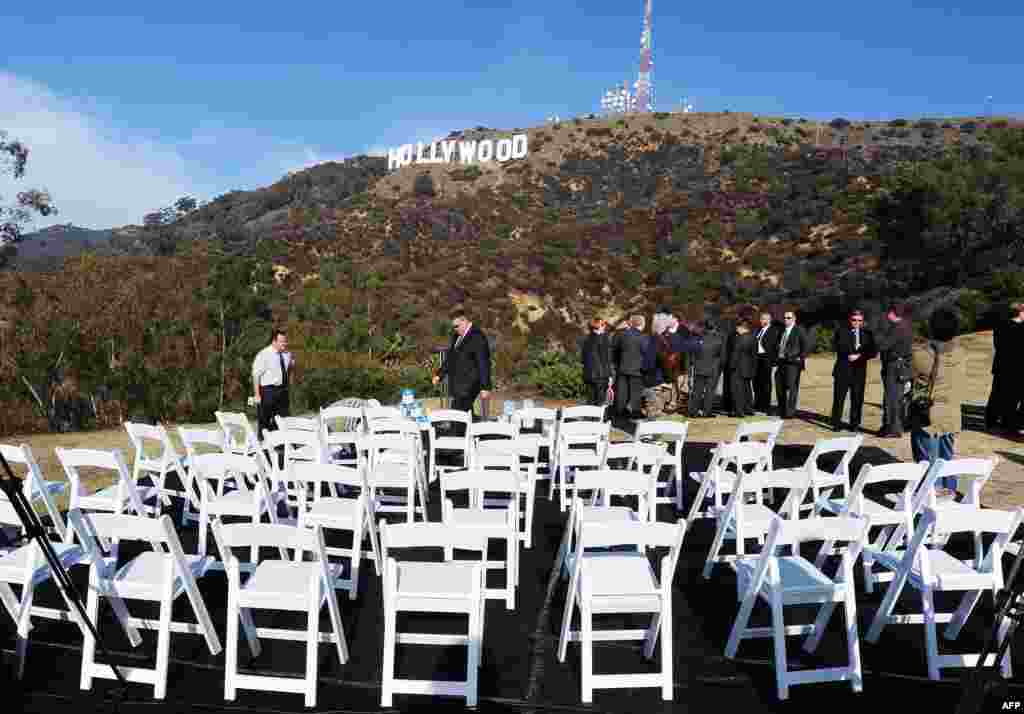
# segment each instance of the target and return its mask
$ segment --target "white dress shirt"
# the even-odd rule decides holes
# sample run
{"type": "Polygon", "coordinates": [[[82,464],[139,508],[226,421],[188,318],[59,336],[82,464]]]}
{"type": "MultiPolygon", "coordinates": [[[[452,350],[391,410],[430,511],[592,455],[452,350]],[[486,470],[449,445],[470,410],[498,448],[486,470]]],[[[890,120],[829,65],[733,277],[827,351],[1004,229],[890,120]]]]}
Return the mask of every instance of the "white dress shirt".
{"type": "Polygon", "coordinates": [[[293,360],[290,352],[279,353],[269,344],[257,354],[254,360],[252,370],[253,383],[262,386],[281,386],[284,382],[284,376],[281,369],[281,359],[279,355],[283,355],[287,371],[291,371],[293,360]]]}
{"type": "Polygon", "coordinates": [[[767,354],[762,343],[763,338],[765,335],[768,327],[762,327],[757,337],[757,347],[758,345],[757,354],[767,354]]]}

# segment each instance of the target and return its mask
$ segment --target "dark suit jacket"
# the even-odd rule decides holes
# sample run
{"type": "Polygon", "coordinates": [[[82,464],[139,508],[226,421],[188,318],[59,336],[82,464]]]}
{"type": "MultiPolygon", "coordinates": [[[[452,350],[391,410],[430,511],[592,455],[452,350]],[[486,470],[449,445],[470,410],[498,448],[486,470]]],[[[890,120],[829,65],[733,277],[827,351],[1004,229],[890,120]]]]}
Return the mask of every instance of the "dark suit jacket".
{"type": "MultiPolygon", "coordinates": [[[[767,356],[773,364],[777,357],[779,342],[782,333],[781,328],[777,323],[771,323],[762,339],[762,345],[765,350],[767,356]]],[[[756,346],[757,336],[760,332],[761,328],[759,324],[756,329],[753,329],[751,333],[754,337],[755,341],[755,355],[756,353],[756,346]]]]}
{"type": "MultiPolygon", "coordinates": [[[[805,329],[799,325],[795,325],[792,330],[783,355],[776,357],[776,363],[781,366],[788,365],[794,365],[804,370],[806,355],[810,352],[809,338],[805,329]]],[[[780,330],[778,344],[780,345],[786,330],[784,328],[780,330]]],[[[774,354],[779,355],[777,347],[774,354]]]]}
{"type": "Polygon", "coordinates": [[[848,324],[844,324],[835,331],[833,337],[833,349],[837,357],[833,372],[834,377],[842,373],[866,369],[867,361],[877,356],[877,349],[872,331],[862,327],[860,331],[860,358],[851,364],[848,358],[854,351],[854,338],[853,329],[848,324]]]}
{"type": "Polygon", "coordinates": [[[607,334],[599,335],[592,332],[584,339],[581,351],[582,356],[584,381],[591,383],[597,383],[606,382],[608,378],[614,376],[614,371],[612,365],[611,342],[607,334]]]}
{"type": "Polygon", "coordinates": [[[635,376],[642,376],[646,365],[648,336],[630,327],[617,334],[613,341],[613,362],[617,374],[635,376]]]}
{"type": "Polygon", "coordinates": [[[474,324],[456,349],[457,335],[452,336],[446,359],[440,370],[439,374],[442,378],[447,376],[449,381],[449,391],[453,396],[464,397],[477,394],[480,390],[491,390],[490,353],[488,340],[474,324]]]}
{"type": "Polygon", "coordinates": [[[1024,357],[1024,323],[1017,323],[1012,320],[1007,320],[995,326],[993,337],[995,351],[992,366],[992,374],[997,374],[1016,377],[1020,374],[1021,362],[1024,357]]]}
{"type": "Polygon", "coordinates": [[[729,366],[744,378],[754,378],[757,369],[756,355],[757,345],[756,338],[752,332],[742,335],[736,335],[732,343],[732,350],[729,355],[729,366]]]}
{"type": "Polygon", "coordinates": [[[896,359],[901,358],[905,360],[904,365],[908,374],[912,352],[913,338],[912,331],[901,326],[887,324],[884,329],[879,331],[875,338],[877,349],[881,357],[883,368],[883,374],[889,374],[896,359]]]}
{"type": "Polygon", "coordinates": [[[721,370],[724,348],[724,341],[722,335],[714,331],[709,331],[702,337],[693,338],[697,343],[690,345],[694,352],[693,366],[695,375],[711,377],[716,376],[721,370]]]}

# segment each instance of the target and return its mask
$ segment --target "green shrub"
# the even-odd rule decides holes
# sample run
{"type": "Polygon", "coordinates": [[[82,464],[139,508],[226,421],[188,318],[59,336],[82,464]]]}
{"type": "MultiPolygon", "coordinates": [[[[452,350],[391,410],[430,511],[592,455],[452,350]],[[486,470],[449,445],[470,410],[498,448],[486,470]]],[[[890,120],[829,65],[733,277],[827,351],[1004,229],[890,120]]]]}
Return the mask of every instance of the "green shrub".
{"type": "Polygon", "coordinates": [[[582,365],[577,355],[558,351],[545,351],[532,360],[532,366],[528,374],[528,382],[539,390],[544,397],[555,399],[581,399],[586,397],[588,393],[583,377],[582,365]]]}
{"type": "Polygon", "coordinates": [[[956,306],[960,314],[960,333],[966,333],[975,331],[979,320],[990,309],[991,304],[983,292],[975,290],[966,290],[957,297],[956,306]]]}
{"type": "Polygon", "coordinates": [[[814,335],[814,342],[812,352],[817,353],[830,353],[832,350],[834,329],[823,325],[820,325],[815,328],[814,335]]]}
{"type": "Polygon", "coordinates": [[[365,399],[376,399],[385,404],[398,402],[402,389],[410,388],[419,396],[428,396],[433,393],[429,370],[418,367],[409,367],[393,370],[382,367],[356,369],[321,368],[304,370],[301,383],[293,385],[292,407],[299,411],[314,411],[339,400],[350,397],[357,397],[365,399]]]}

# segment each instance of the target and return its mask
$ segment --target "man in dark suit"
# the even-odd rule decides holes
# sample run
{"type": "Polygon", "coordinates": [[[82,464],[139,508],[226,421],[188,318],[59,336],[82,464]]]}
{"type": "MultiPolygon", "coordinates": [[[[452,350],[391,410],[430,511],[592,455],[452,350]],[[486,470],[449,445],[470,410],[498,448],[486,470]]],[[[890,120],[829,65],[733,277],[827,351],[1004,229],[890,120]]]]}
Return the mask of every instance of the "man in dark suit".
{"type": "Polygon", "coordinates": [[[614,371],[617,377],[615,400],[618,415],[630,418],[640,418],[641,401],[643,396],[645,370],[650,367],[649,338],[643,333],[646,323],[643,315],[632,315],[628,327],[616,335],[613,341],[613,357],[614,371]]]}
{"type": "Polygon", "coordinates": [[[850,428],[855,431],[860,429],[865,388],[867,362],[876,355],[873,333],[865,327],[863,311],[855,310],[849,314],[849,327],[843,327],[836,330],[833,337],[833,350],[837,356],[833,371],[834,383],[834,395],[831,420],[834,431],[840,431],[843,409],[848,390],[850,394],[850,428]]]}
{"type": "Polygon", "coordinates": [[[724,349],[724,341],[722,335],[716,330],[712,321],[706,319],[703,326],[696,326],[691,337],[686,340],[685,350],[693,355],[694,376],[688,404],[688,415],[693,418],[713,416],[713,405],[717,383],[721,373],[724,349]]]}
{"type": "Polygon", "coordinates": [[[433,379],[434,385],[447,375],[449,386],[449,392],[452,396],[452,408],[456,410],[472,412],[473,405],[478,395],[485,399],[489,398],[491,385],[490,362],[490,348],[486,337],[467,317],[464,312],[458,311],[451,316],[454,333],[445,360],[440,369],[433,379]]]}
{"type": "Polygon", "coordinates": [[[732,343],[732,350],[729,356],[731,374],[732,416],[737,417],[753,416],[753,381],[757,368],[757,345],[756,338],[751,334],[749,324],[746,320],[741,320],[736,327],[736,335],[732,343]]]}
{"type": "Polygon", "coordinates": [[[780,326],[772,324],[772,315],[767,312],[762,312],[760,316],[760,324],[755,336],[757,344],[756,359],[757,364],[754,382],[754,410],[767,414],[770,410],[772,389],[772,371],[777,353],[780,334],[780,326]]]}
{"type": "Polygon", "coordinates": [[[780,336],[776,362],[776,393],[779,404],[779,416],[786,419],[794,417],[799,399],[799,385],[801,373],[804,368],[806,355],[809,351],[809,339],[804,329],[796,323],[795,311],[787,310],[784,314],[784,327],[780,336]]]}
{"type": "Polygon", "coordinates": [[[1024,396],[1024,381],[1021,377],[1021,365],[1024,358],[1024,302],[1017,302],[1011,305],[1013,317],[996,325],[993,332],[994,354],[991,372],[993,376],[991,392],[986,408],[985,420],[987,429],[992,430],[999,428],[1015,431],[1020,428],[1019,406],[1024,396]]]}
{"type": "Polygon", "coordinates": [[[884,395],[883,424],[879,433],[879,437],[899,438],[903,436],[904,426],[904,393],[912,377],[911,360],[913,341],[912,326],[909,309],[906,305],[896,304],[889,308],[883,328],[876,337],[876,345],[883,364],[882,372],[884,395]]]}

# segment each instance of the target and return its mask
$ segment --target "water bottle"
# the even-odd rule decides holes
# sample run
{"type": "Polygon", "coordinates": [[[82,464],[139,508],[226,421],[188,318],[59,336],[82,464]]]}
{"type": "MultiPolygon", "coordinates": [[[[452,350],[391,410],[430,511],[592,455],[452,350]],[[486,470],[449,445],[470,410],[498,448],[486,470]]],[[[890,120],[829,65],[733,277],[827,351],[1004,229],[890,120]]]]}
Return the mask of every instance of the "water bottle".
{"type": "Polygon", "coordinates": [[[511,400],[505,400],[503,406],[503,418],[506,423],[510,423],[515,410],[515,402],[511,400]]]}

